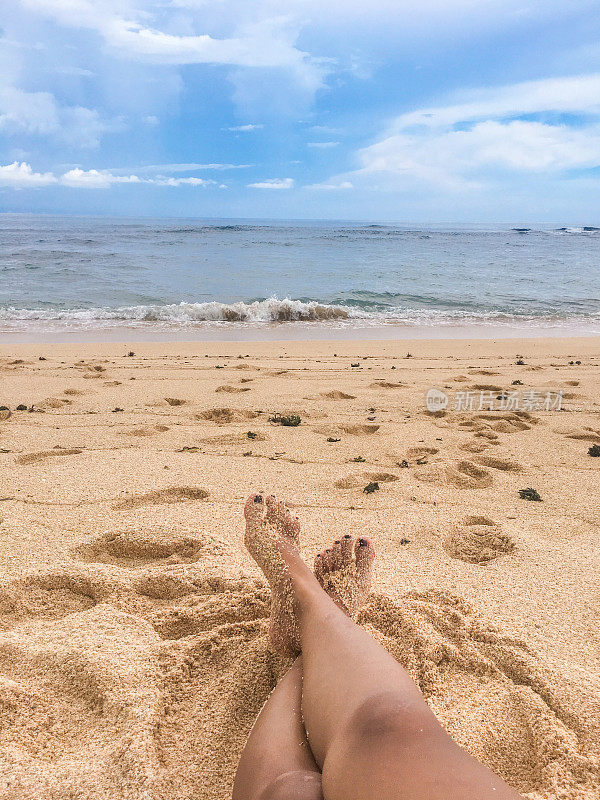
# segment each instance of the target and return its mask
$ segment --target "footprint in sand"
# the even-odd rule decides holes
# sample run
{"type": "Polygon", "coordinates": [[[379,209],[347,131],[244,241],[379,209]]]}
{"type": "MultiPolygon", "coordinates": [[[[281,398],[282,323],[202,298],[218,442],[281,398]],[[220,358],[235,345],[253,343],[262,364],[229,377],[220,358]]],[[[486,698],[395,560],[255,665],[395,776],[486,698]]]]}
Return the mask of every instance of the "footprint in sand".
{"type": "Polygon", "coordinates": [[[490,384],[476,383],[469,387],[471,390],[493,392],[497,392],[499,393],[503,391],[502,387],[494,384],[490,384]]]}
{"type": "Polygon", "coordinates": [[[259,412],[240,409],[222,408],[212,408],[199,413],[195,415],[196,419],[208,420],[220,425],[236,422],[240,422],[255,418],[259,416],[259,412]]]}
{"type": "Polygon", "coordinates": [[[486,564],[501,556],[513,552],[515,548],[514,540],[508,535],[502,533],[501,526],[484,516],[471,516],[464,519],[463,525],[450,532],[443,541],[444,550],[452,557],[469,563],[486,564]]]}
{"type": "Polygon", "coordinates": [[[193,487],[168,487],[170,488],[133,496],[117,502],[112,508],[116,510],[125,510],[137,508],[144,506],[167,503],[173,503],[194,500],[203,500],[208,498],[209,494],[205,489],[193,487]]]}
{"type": "Polygon", "coordinates": [[[439,449],[434,447],[424,446],[415,446],[407,448],[406,455],[408,459],[420,460],[424,458],[429,455],[434,455],[438,453],[439,449]]]}
{"type": "Polygon", "coordinates": [[[499,372],[491,370],[483,369],[475,370],[477,369],[472,369],[468,371],[470,375],[492,376],[496,376],[500,374],[499,372]]]}
{"type": "Polygon", "coordinates": [[[117,565],[122,567],[133,568],[162,563],[193,563],[202,558],[223,556],[224,546],[215,540],[201,535],[194,531],[174,531],[169,527],[154,526],[150,530],[146,529],[141,531],[135,527],[105,534],[75,548],[74,553],[77,557],[89,562],[97,562],[117,565]]]}
{"type": "Polygon", "coordinates": [[[204,444],[213,446],[242,444],[246,445],[251,441],[264,441],[268,438],[265,434],[258,432],[251,432],[253,436],[248,436],[248,434],[225,434],[200,438],[199,441],[204,444]]]}
{"type": "Polygon", "coordinates": [[[584,426],[579,428],[556,429],[555,432],[562,435],[566,438],[575,440],[588,441],[594,443],[600,443],[600,430],[594,429],[588,426],[584,426]]]}
{"type": "Polygon", "coordinates": [[[40,403],[35,405],[40,408],[49,409],[59,409],[72,404],[72,400],[65,398],[51,398],[46,399],[40,403]]]}
{"type": "Polygon", "coordinates": [[[333,400],[337,400],[356,399],[355,395],[351,395],[338,390],[333,390],[325,393],[321,393],[322,397],[333,400]]]}
{"type": "Polygon", "coordinates": [[[169,430],[169,426],[159,424],[150,428],[139,428],[128,431],[123,432],[125,435],[139,437],[144,437],[153,435],[159,432],[165,432],[169,430]]]}
{"type": "Polygon", "coordinates": [[[379,425],[360,424],[356,425],[340,425],[339,430],[347,434],[360,436],[363,435],[371,435],[376,433],[380,427],[379,425]]]}
{"type": "Polygon", "coordinates": [[[27,454],[20,456],[15,459],[15,463],[21,465],[26,465],[39,462],[49,458],[58,456],[62,457],[72,455],[80,454],[84,451],[75,448],[69,449],[57,448],[53,450],[27,454]]]}
{"type": "Polygon", "coordinates": [[[77,396],[82,395],[85,393],[83,391],[76,389],[72,388],[68,388],[63,391],[63,395],[64,394],[68,396],[77,396]]]}
{"type": "Polygon", "coordinates": [[[489,455],[485,455],[477,457],[474,459],[477,463],[500,471],[519,472],[523,470],[522,465],[516,461],[509,459],[502,458],[489,455]]]}
{"type": "Polygon", "coordinates": [[[341,489],[364,488],[365,484],[370,482],[385,483],[393,482],[398,480],[398,476],[388,473],[364,472],[363,473],[355,474],[337,480],[334,484],[335,488],[341,489]]]}
{"type": "Polygon", "coordinates": [[[64,571],[28,576],[0,585],[0,630],[6,630],[28,619],[55,619],[93,607],[106,592],[87,577],[74,572],[64,571]]]}
{"type": "Polygon", "coordinates": [[[458,446],[460,450],[467,452],[474,453],[482,453],[490,447],[490,442],[476,441],[471,440],[463,443],[458,446]]]}
{"type": "Polygon", "coordinates": [[[5,421],[7,420],[11,417],[11,413],[10,409],[7,408],[5,409],[0,410],[0,421],[5,421]]]}
{"type": "Polygon", "coordinates": [[[229,385],[221,385],[215,389],[215,392],[220,393],[240,393],[250,391],[250,387],[241,387],[229,385]]]}
{"type": "Polygon", "coordinates": [[[376,388],[374,389],[381,388],[388,389],[401,388],[405,386],[405,384],[397,382],[398,383],[391,382],[384,380],[378,380],[370,384],[370,388],[376,388]]]}
{"type": "Polygon", "coordinates": [[[490,473],[468,460],[464,460],[444,467],[437,464],[422,470],[415,471],[414,476],[419,481],[431,483],[445,482],[459,488],[468,489],[485,488],[493,485],[493,479],[490,473]]]}

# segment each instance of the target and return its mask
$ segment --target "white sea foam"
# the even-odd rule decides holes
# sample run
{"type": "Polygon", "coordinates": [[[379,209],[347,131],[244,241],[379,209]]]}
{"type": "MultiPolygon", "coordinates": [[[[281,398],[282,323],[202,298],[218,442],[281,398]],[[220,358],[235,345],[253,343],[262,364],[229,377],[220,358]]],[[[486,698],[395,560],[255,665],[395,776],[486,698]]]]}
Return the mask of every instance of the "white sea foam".
{"type": "MultiPolygon", "coordinates": [[[[397,307],[373,308],[346,306],[284,298],[271,297],[265,300],[250,302],[241,301],[229,304],[217,302],[143,305],[78,309],[21,309],[13,307],[0,308],[0,330],[10,331],[31,329],[44,330],[88,330],[113,327],[155,327],[169,329],[231,325],[257,326],[282,323],[316,323],[347,327],[360,327],[376,325],[434,326],[523,324],[533,326],[572,324],[578,320],[572,315],[515,313],[497,310],[435,309],[397,307]]],[[[600,324],[600,314],[580,316],[580,322],[600,324]]]]}

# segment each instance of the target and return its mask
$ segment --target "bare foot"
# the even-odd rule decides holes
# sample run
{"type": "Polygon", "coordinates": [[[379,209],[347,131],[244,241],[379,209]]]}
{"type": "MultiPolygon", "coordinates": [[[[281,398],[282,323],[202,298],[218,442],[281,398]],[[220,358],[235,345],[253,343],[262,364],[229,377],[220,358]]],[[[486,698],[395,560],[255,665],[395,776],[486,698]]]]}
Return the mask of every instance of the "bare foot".
{"type": "Polygon", "coordinates": [[[293,592],[290,572],[283,559],[277,544],[283,544],[292,551],[298,553],[300,527],[298,519],[293,517],[283,502],[279,502],[273,495],[266,498],[259,494],[254,494],[248,498],[244,511],[246,522],[245,545],[269,582],[272,593],[270,628],[270,637],[273,645],[279,652],[294,655],[300,651],[299,637],[296,619],[293,608],[293,592]]]}
{"type": "Polygon", "coordinates": [[[347,534],[340,539],[336,540],[331,547],[318,554],[315,559],[314,574],[325,591],[348,616],[352,617],[364,603],[371,587],[374,549],[369,539],[362,537],[355,541],[347,534]]]}

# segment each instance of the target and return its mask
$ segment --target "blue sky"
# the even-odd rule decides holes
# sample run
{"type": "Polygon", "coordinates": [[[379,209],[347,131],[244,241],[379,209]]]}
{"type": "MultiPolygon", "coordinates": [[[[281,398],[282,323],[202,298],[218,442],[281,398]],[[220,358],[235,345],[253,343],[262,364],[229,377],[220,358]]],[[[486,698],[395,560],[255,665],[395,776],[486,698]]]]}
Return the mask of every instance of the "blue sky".
{"type": "Polygon", "coordinates": [[[166,216],[356,219],[437,222],[543,222],[599,224],[600,214],[600,0],[409,0],[262,0],[13,0],[0,19],[0,209],[4,211],[166,216]]]}

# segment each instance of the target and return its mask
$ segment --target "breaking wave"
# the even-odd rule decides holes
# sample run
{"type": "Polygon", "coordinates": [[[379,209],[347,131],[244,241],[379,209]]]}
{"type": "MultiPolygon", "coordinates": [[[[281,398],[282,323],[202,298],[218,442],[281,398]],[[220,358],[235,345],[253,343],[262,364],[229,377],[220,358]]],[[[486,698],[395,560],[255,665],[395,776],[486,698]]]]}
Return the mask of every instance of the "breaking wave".
{"type": "Polygon", "coordinates": [[[243,324],[255,326],[284,323],[328,323],[335,326],[352,327],[364,327],[381,325],[416,326],[505,325],[513,324],[538,326],[545,325],[561,326],[578,322],[600,326],[600,315],[596,313],[564,314],[549,311],[533,314],[525,310],[509,312],[505,310],[447,306],[443,309],[399,306],[381,303],[381,296],[377,296],[380,302],[351,300],[346,304],[332,304],[309,300],[271,298],[247,302],[241,301],[228,304],[219,302],[135,305],[118,307],[21,309],[13,307],[0,308],[0,328],[9,331],[31,329],[90,329],[116,327],[154,327],[175,329],[219,325],[243,324]]]}

